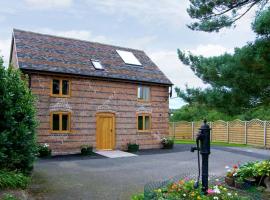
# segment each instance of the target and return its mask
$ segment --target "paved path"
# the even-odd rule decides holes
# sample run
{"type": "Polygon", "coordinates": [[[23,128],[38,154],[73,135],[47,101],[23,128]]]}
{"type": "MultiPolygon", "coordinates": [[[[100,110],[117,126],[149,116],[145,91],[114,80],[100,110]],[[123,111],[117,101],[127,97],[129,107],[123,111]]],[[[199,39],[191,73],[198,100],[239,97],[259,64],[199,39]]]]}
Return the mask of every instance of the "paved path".
{"type": "MultiPolygon", "coordinates": [[[[92,159],[73,156],[65,157],[60,157],[47,160],[39,160],[36,164],[33,176],[33,183],[31,189],[32,193],[38,199],[61,200],[61,199],[70,200],[128,200],[132,194],[142,192],[145,184],[168,179],[183,174],[189,174],[194,175],[197,173],[196,158],[196,153],[189,153],[190,145],[176,145],[175,150],[161,150],[155,151],[151,150],[139,152],[139,156],[123,158],[112,158],[93,157],[92,159]]],[[[268,155],[263,152],[258,151],[249,153],[249,149],[238,149],[223,147],[213,147],[210,157],[210,173],[216,175],[221,176],[225,174],[225,166],[254,160],[270,158],[270,152],[268,155]]]]}

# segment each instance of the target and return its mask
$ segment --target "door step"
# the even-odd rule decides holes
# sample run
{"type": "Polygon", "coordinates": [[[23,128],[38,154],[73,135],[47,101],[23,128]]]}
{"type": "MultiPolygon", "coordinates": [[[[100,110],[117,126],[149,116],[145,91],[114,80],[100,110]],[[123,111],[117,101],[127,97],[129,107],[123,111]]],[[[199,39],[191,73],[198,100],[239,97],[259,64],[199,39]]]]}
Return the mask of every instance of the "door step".
{"type": "Polygon", "coordinates": [[[129,157],[133,157],[138,155],[134,154],[118,150],[98,150],[94,152],[96,153],[103,156],[110,158],[114,158],[129,157]]]}

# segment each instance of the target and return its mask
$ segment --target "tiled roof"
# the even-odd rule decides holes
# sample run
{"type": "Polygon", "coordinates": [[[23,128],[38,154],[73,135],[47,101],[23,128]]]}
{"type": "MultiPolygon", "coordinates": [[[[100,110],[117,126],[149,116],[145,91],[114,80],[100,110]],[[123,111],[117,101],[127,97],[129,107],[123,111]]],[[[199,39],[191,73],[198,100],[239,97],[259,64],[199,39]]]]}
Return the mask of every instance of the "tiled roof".
{"type": "Polygon", "coordinates": [[[13,33],[19,67],[23,70],[29,70],[58,73],[63,73],[95,77],[115,79],[120,79],[132,81],[147,82],[170,85],[172,84],[170,81],[151,60],[143,51],[98,43],[66,38],[30,32],[14,29],[14,35],[13,33]],[[143,66],[132,65],[126,64],[115,50],[122,50],[132,52],[142,65],[143,66]],[[90,59],[99,60],[103,66],[105,70],[96,70],[90,59]]]}

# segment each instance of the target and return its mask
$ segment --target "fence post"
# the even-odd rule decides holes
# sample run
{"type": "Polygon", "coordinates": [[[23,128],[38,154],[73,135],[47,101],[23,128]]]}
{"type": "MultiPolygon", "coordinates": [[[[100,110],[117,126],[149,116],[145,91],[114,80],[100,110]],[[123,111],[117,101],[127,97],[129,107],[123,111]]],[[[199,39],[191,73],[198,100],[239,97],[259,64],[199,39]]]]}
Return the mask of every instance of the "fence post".
{"type": "MultiPolygon", "coordinates": [[[[212,122],[209,122],[209,126],[211,130],[212,128],[212,122]]],[[[212,131],[210,134],[210,140],[212,143],[212,131]]]]}
{"type": "Polygon", "coordinates": [[[266,121],[264,121],[264,147],[266,147],[266,138],[267,140],[266,136],[267,130],[266,125],[266,121]]]}
{"type": "Polygon", "coordinates": [[[227,128],[227,143],[230,143],[229,138],[229,122],[228,121],[226,122],[227,128]]]}
{"type": "Polygon", "coordinates": [[[173,136],[175,140],[175,131],[176,127],[175,126],[175,122],[173,122],[173,136]]]}
{"type": "Polygon", "coordinates": [[[247,144],[247,121],[245,121],[245,128],[244,135],[245,133],[244,138],[245,142],[244,140],[245,144],[247,144]]]}
{"type": "Polygon", "coordinates": [[[194,140],[194,122],[191,122],[192,128],[192,140],[194,140]]]}

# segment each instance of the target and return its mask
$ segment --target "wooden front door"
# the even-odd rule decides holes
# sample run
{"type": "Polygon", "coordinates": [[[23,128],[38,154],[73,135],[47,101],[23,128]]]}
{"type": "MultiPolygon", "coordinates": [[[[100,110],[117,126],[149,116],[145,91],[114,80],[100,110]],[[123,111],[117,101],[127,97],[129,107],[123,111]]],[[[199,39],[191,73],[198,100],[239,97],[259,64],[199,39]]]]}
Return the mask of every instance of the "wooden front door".
{"type": "Polygon", "coordinates": [[[98,113],[96,116],[96,148],[99,150],[111,150],[115,148],[115,118],[114,114],[108,113],[98,113]]]}

